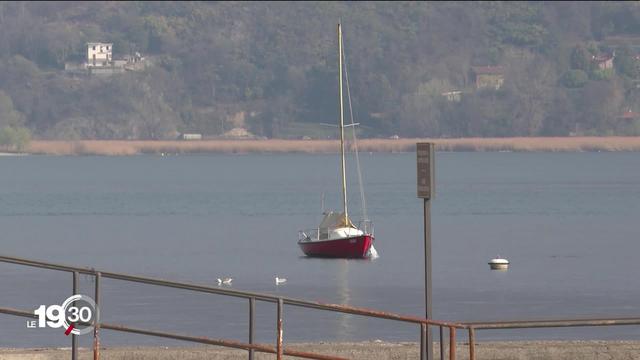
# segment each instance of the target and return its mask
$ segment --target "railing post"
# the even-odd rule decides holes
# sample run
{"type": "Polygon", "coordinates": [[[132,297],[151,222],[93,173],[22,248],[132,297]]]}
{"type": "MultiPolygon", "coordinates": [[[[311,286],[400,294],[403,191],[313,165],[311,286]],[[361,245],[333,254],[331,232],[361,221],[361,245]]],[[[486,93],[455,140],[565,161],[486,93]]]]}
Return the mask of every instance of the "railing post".
{"type": "Polygon", "coordinates": [[[449,327],[449,332],[450,336],[449,343],[450,348],[449,352],[449,356],[450,360],[455,360],[456,358],[456,328],[454,327],[449,327]]]}
{"type": "Polygon", "coordinates": [[[94,299],[96,306],[95,308],[96,310],[94,325],[93,353],[93,360],[99,360],[99,349],[100,343],[99,338],[100,316],[99,317],[100,311],[100,285],[101,273],[96,271],[95,276],[95,288],[94,299]]]}
{"type": "MultiPolygon", "coordinates": [[[[71,356],[72,360],[77,360],[78,358],[78,340],[76,335],[75,334],[71,334],[72,338],[71,337],[72,343],[72,352],[71,356]]],[[[78,283],[79,273],[76,271],[73,272],[73,276],[72,295],[73,295],[77,294],[78,290],[78,283]]]]}
{"type": "Polygon", "coordinates": [[[427,360],[427,348],[426,344],[427,340],[427,328],[426,330],[427,325],[425,323],[421,323],[420,326],[420,331],[421,329],[420,336],[420,359],[423,360],[427,360]]]}
{"type": "Polygon", "coordinates": [[[439,326],[439,340],[440,356],[440,360],[444,360],[444,350],[443,331],[443,326],[439,326]]]}
{"type": "MultiPolygon", "coordinates": [[[[254,297],[250,297],[249,302],[249,344],[253,344],[254,342],[254,336],[255,314],[255,299],[254,297]]],[[[254,350],[250,348],[249,353],[249,360],[253,360],[254,358],[254,350]]]]}
{"type": "Polygon", "coordinates": [[[473,327],[469,327],[468,332],[469,330],[469,359],[471,360],[475,360],[475,331],[473,327]]]}
{"type": "Polygon", "coordinates": [[[283,352],[283,322],[282,318],[283,308],[283,299],[279,297],[277,307],[277,345],[276,343],[277,360],[282,360],[283,352]]]}
{"type": "MultiPolygon", "coordinates": [[[[429,319],[433,319],[432,300],[432,264],[431,217],[431,204],[429,198],[424,198],[424,250],[425,292],[425,318],[429,319]]],[[[433,360],[433,345],[432,334],[429,327],[427,327],[427,360],[433,360]]]]}

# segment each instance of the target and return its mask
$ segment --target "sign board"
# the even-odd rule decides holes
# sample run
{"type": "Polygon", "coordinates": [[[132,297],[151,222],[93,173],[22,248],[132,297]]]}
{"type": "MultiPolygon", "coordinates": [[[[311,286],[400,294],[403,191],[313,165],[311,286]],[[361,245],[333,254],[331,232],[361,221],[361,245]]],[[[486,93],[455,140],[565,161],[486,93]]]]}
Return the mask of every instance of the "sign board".
{"type": "Polygon", "coordinates": [[[417,159],[417,198],[432,199],[435,195],[435,184],[434,163],[435,145],[432,143],[417,143],[416,149],[417,159]]]}

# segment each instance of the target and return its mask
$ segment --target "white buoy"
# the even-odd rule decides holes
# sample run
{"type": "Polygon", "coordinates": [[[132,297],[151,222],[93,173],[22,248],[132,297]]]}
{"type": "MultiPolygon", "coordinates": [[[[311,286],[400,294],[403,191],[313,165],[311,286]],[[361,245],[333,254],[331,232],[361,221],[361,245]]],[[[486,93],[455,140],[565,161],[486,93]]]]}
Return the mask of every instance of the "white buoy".
{"type": "Polygon", "coordinates": [[[284,278],[275,277],[276,286],[277,285],[284,284],[287,280],[288,279],[284,278]]]}
{"type": "Polygon", "coordinates": [[[509,265],[509,261],[506,259],[502,258],[498,257],[490,260],[488,264],[489,264],[491,269],[494,270],[507,270],[509,265]]]}

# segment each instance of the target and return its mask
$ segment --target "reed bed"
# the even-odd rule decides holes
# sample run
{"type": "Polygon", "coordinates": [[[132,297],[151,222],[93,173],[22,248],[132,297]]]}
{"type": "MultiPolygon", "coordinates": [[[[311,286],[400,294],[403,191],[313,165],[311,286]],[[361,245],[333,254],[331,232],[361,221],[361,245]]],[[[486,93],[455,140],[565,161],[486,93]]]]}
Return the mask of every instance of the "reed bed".
{"type": "MultiPolygon", "coordinates": [[[[215,140],[193,141],[117,141],[94,140],[74,141],[50,141],[38,140],[32,141],[27,149],[27,153],[54,155],[100,155],[121,156],[141,154],[180,154],[213,153],[243,154],[250,153],[338,153],[339,143],[335,140],[287,140],[271,139],[269,140],[215,140]]],[[[610,151],[640,151],[640,137],[520,137],[516,138],[467,138],[445,139],[363,139],[358,141],[359,150],[363,152],[414,152],[416,142],[434,142],[439,151],[512,151],[519,152],[528,151],[551,152],[610,151]]]]}

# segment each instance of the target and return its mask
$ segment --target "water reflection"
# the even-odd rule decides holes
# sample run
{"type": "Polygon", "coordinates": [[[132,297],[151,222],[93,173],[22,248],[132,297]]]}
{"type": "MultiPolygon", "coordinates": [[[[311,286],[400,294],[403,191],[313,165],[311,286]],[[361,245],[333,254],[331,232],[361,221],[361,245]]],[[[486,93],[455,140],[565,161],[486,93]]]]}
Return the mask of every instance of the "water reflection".
{"type": "MultiPolygon", "coordinates": [[[[339,259],[338,284],[338,296],[341,304],[346,305],[351,305],[351,293],[349,285],[348,273],[349,269],[349,260],[345,259],[339,259]]],[[[349,314],[340,314],[339,325],[337,333],[339,338],[345,339],[346,338],[350,338],[353,333],[353,315],[349,314]]]]}

